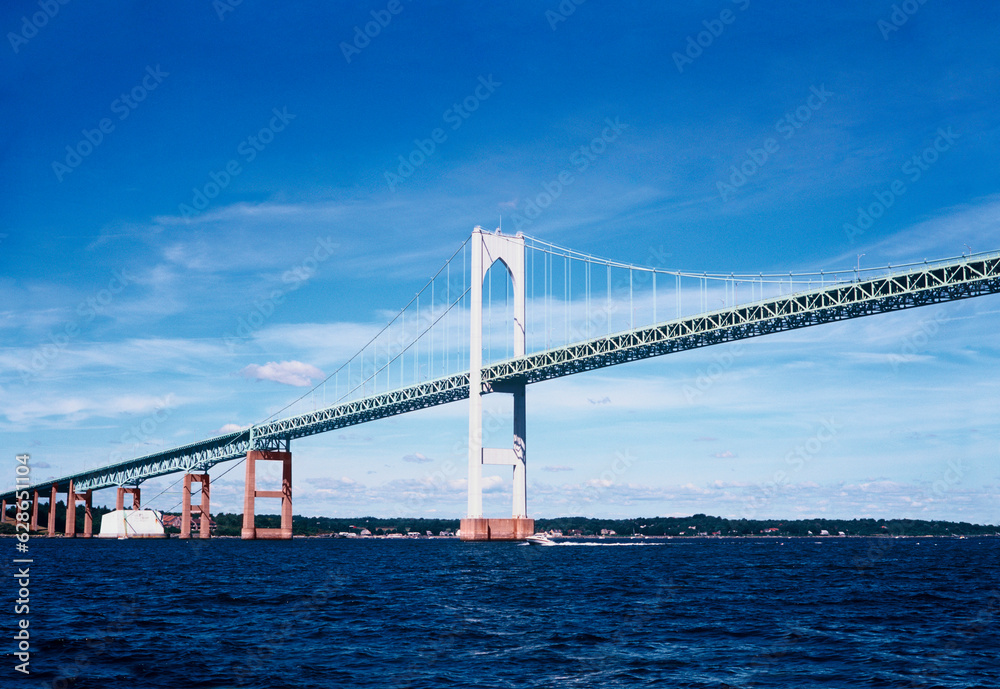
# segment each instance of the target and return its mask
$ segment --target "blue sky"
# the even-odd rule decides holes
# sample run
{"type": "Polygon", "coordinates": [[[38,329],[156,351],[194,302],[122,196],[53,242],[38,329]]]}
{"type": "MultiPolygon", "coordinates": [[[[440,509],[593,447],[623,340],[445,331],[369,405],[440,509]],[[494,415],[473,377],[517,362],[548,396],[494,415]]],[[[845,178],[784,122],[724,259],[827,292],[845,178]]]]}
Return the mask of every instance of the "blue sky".
{"type": "MultiPolygon", "coordinates": [[[[0,430],[12,482],[15,453],[31,452],[39,480],[197,440],[261,420],[331,372],[416,292],[477,225],[516,229],[551,242],[622,261],[701,271],[782,271],[876,265],[1000,249],[1000,110],[996,6],[875,2],[850,8],[829,1],[798,8],[755,0],[680,3],[512,2],[497,6],[437,2],[297,3],[293,8],[245,0],[237,5],[8,2],[3,9],[0,235],[0,430]],[[240,325],[277,289],[284,298],[242,338],[240,325]],[[530,204],[566,171],[572,179],[537,217],[530,204]],[[598,155],[580,155],[612,122],[618,128],[598,155]],[[878,219],[858,218],[875,204],[878,219]]],[[[1000,407],[997,297],[989,297],[671,356],[533,386],[528,392],[529,514],[627,516],[708,513],[737,517],[872,516],[1000,521],[1000,407]]],[[[295,442],[295,511],[302,514],[463,516],[467,405],[460,403],[295,442]]],[[[243,469],[213,468],[213,508],[240,511],[243,469]]],[[[507,480],[488,478],[486,508],[493,517],[509,513],[507,480]]],[[[172,478],[147,482],[144,493],[162,510],[180,500],[172,478]]]]}

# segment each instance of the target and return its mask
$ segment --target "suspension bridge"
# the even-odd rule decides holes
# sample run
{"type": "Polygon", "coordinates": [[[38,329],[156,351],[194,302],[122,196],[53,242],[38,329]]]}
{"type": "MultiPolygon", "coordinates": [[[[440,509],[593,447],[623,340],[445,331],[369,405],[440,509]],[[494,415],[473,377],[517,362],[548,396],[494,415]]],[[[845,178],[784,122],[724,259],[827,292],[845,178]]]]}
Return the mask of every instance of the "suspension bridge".
{"type": "Polygon", "coordinates": [[[209,469],[222,462],[245,462],[243,539],[292,537],[292,440],[469,398],[468,508],[460,530],[465,540],[517,540],[534,533],[526,502],[526,387],[530,384],[652,357],[774,333],[1000,292],[1000,252],[972,254],[921,263],[828,272],[733,274],[699,273],[630,264],[585,254],[520,234],[513,236],[477,228],[412,299],[353,356],[313,389],[266,419],[243,430],[31,485],[1,494],[3,521],[22,521],[39,531],[39,502],[48,500],[47,532],[54,536],[57,495],[66,494],[66,536],[76,536],[75,510],[80,502],[85,512],[83,536],[92,536],[91,506],[94,490],[116,488],[118,510],[131,493],[133,509],[140,506],[140,485],[153,477],[183,473],[181,536],[190,538],[194,517],[200,517],[199,537],[208,537],[209,469]],[[513,407],[513,440],[508,448],[483,447],[482,397],[487,394],[510,394],[513,407]],[[482,473],[484,464],[512,467],[513,501],[510,519],[483,516],[482,473]],[[270,530],[254,526],[256,498],[281,499],[281,526],[270,530]],[[257,490],[256,465],[260,460],[282,463],[281,491],[257,490]],[[200,505],[191,504],[194,483],[201,483],[200,505]]]}

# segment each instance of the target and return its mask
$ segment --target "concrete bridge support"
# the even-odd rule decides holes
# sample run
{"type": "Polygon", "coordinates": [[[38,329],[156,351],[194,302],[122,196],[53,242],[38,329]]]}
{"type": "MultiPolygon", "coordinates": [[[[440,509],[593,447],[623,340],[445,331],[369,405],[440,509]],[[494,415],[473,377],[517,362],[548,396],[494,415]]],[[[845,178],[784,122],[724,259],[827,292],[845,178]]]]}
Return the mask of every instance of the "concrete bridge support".
{"type": "Polygon", "coordinates": [[[131,494],[131,503],[130,510],[137,510],[141,509],[140,504],[141,490],[138,486],[134,487],[119,486],[117,489],[116,504],[116,510],[121,511],[125,510],[125,494],[131,494]]]}
{"type": "Polygon", "coordinates": [[[468,508],[467,518],[461,520],[461,540],[521,540],[534,532],[534,521],[527,518],[526,501],[526,428],[525,383],[520,381],[492,387],[484,391],[481,375],[482,363],[482,303],[484,279],[491,266],[498,261],[505,267],[511,280],[514,305],[514,357],[524,356],[526,347],[525,328],[525,247],[523,238],[488,233],[477,227],[471,236],[471,277],[470,392],[468,508]],[[482,417],[482,396],[483,392],[505,392],[513,395],[514,409],[514,436],[512,448],[483,448],[482,417]],[[482,504],[482,464],[513,466],[513,497],[512,516],[509,520],[484,518],[482,504]]]}
{"type": "Polygon", "coordinates": [[[192,515],[200,515],[199,528],[199,538],[210,538],[210,478],[208,473],[203,474],[186,474],[184,477],[182,495],[182,513],[180,538],[185,539],[191,538],[192,515]],[[192,506],[191,502],[193,481],[201,483],[200,504],[192,506]]]}
{"type": "Polygon", "coordinates": [[[0,523],[7,523],[12,524],[16,523],[16,518],[8,518],[7,513],[7,502],[5,498],[2,502],[2,506],[0,506],[0,523]]]}
{"type": "Polygon", "coordinates": [[[241,537],[246,540],[259,539],[280,539],[284,540],[292,538],[292,497],[291,490],[292,472],[291,455],[290,451],[252,450],[247,453],[245,488],[244,519],[241,537]],[[256,528],[254,519],[255,515],[255,500],[255,498],[281,498],[281,515],[280,528],[256,528]],[[256,491],[256,461],[282,461],[282,483],[280,491],[256,491]]]}
{"type": "Polygon", "coordinates": [[[32,507],[32,511],[29,530],[33,532],[38,530],[39,506],[39,493],[37,489],[33,491],[32,507]]]}
{"type": "Polygon", "coordinates": [[[16,515],[13,521],[14,524],[24,521],[24,522],[28,521],[28,517],[22,517],[22,515],[25,511],[25,501],[18,500],[15,498],[16,515]]]}
{"type": "Polygon", "coordinates": [[[73,482],[70,480],[68,492],[65,533],[66,537],[76,537],[76,528],[75,517],[76,507],[78,502],[83,502],[85,511],[84,527],[84,531],[81,537],[86,538],[91,538],[93,530],[92,507],[92,491],[88,490],[81,493],[76,493],[73,486],[73,482]]]}
{"type": "Polygon", "coordinates": [[[50,492],[49,506],[47,524],[47,532],[50,537],[55,536],[56,530],[56,520],[57,490],[57,486],[53,485],[50,492]]]}

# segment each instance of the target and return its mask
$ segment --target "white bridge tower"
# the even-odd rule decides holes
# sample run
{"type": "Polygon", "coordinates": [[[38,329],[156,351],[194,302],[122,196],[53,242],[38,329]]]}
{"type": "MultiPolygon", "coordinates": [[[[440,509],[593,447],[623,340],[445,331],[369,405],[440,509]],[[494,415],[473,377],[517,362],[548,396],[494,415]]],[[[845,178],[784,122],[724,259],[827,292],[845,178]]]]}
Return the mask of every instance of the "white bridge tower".
{"type": "Polygon", "coordinates": [[[483,385],[482,376],[483,283],[489,270],[497,261],[504,266],[511,280],[514,305],[514,357],[524,357],[526,344],[525,319],[525,243],[523,237],[489,233],[478,227],[473,232],[471,240],[471,280],[470,387],[468,509],[467,517],[461,521],[461,539],[466,540],[520,540],[534,533],[534,521],[527,518],[526,501],[526,433],[525,380],[506,381],[502,384],[483,385]],[[492,392],[509,393],[513,398],[513,446],[508,448],[483,448],[482,395],[492,392]],[[484,518],[482,503],[482,468],[483,464],[513,466],[513,495],[512,516],[508,519],[484,518]]]}

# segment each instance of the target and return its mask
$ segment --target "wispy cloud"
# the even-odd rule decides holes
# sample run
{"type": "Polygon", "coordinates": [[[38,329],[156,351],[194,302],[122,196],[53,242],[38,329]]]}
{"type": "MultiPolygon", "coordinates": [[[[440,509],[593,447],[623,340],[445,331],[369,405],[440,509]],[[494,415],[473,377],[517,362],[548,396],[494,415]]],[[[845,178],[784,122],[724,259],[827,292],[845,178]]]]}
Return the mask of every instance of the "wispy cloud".
{"type": "Polygon", "coordinates": [[[135,394],[107,395],[97,397],[87,397],[72,395],[49,399],[39,399],[23,401],[13,405],[4,405],[3,414],[11,424],[22,425],[38,425],[50,426],[54,423],[78,423],[94,417],[107,419],[123,416],[131,416],[147,414],[161,410],[172,409],[181,403],[178,397],[172,394],[161,397],[135,394]]]}
{"type": "Polygon", "coordinates": [[[323,379],[324,373],[314,366],[298,361],[285,361],[283,362],[270,362],[264,365],[251,364],[242,369],[240,373],[243,377],[256,380],[267,380],[287,385],[299,387],[309,386],[316,380],[323,379]]]}
{"type": "Polygon", "coordinates": [[[227,423],[220,427],[216,432],[219,434],[226,434],[243,430],[249,428],[249,424],[245,425],[241,425],[232,423],[227,423]]]}

